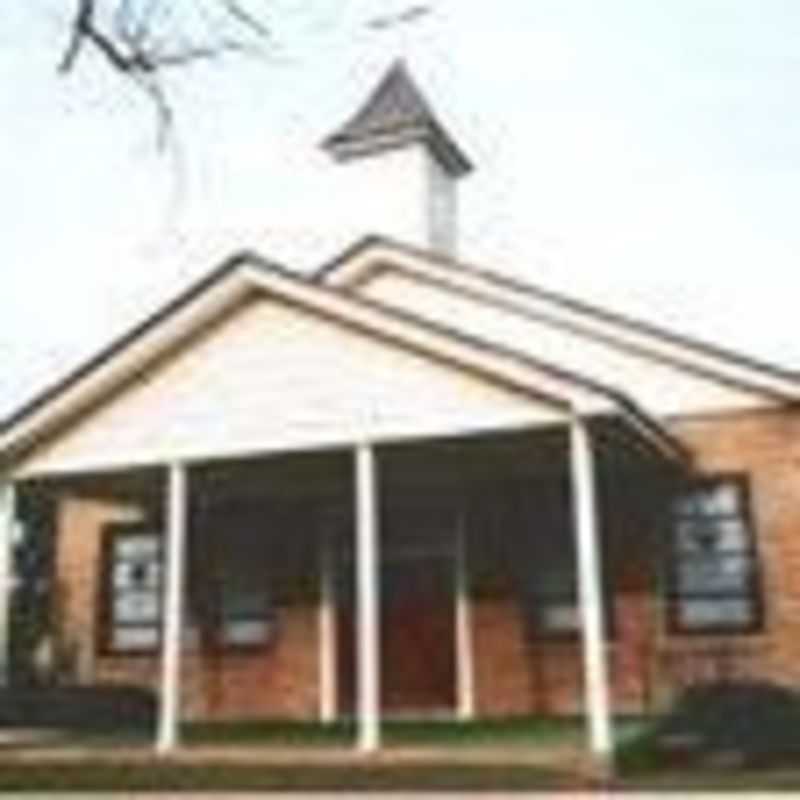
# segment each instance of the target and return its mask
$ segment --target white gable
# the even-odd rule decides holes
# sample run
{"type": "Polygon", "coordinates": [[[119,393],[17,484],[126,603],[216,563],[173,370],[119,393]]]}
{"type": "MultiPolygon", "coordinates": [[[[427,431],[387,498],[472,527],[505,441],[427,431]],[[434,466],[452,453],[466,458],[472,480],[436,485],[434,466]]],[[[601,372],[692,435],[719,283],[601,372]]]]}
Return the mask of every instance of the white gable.
{"type": "Polygon", "coordinates": [[[163,463],[168,459],[191,459],[351,444],[362,436],[380,439],[453,434],[504,427],[552,424],[558,413],[466,371],[388,343],[282,301],[261,297],[252,299],[125,388],[30,454],[15,470],[20,476],[163,463]]]}
{"type": "Polygon", "coordinates": [[[495,304],[460,294],[418,279],[409,273],[389,268],[377,273],[358,288],[359,294],[392,306],[409,310],[426,319],[455,321],[459,329],[494,343],[504,345],[623,391],[646,410],[657,415],[672,415],[747,408],[765,404],[764,394],[736,386],[624,346],[616,346],[601,337],[579,333],[568,327],[509,312],[495,304]]]}

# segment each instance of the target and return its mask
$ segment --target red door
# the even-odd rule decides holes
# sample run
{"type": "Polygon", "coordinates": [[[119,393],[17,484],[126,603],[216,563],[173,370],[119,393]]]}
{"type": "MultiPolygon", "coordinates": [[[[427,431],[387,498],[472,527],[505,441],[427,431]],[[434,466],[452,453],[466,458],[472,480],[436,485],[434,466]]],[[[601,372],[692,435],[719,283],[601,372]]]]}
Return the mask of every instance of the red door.
{"type": "MultiPolygon", "coordinates": [[[[385,561],[381,570],[381,684],[382,706],[385,711],[400,713],[426,712],[453,709],[455,702],[455,671],[453,565],[452,558],[425,555],[416,557],[396,557],[385,561]]],[[[351,590],[340,593],[339,634],[339,699],[341,712],[353,712],[357,678],[355,653],[356,629],[351,590]]]]}

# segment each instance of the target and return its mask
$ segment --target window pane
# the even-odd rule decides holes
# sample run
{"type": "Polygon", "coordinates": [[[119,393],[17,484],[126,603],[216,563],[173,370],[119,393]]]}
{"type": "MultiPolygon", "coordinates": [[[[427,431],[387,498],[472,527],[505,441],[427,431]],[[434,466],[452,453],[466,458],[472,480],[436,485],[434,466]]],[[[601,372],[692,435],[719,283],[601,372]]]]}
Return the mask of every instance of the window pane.
{"type": "Polygon", "coordinates": [[[677,576],[677,588],[680,593],[722,593],[745,594],[748,589],[748,583],[751,570],[751,558],[747,555],[712,555],[700,556],[690,559],[686,558],[678,565],[677,576]]]}
{"type": "Polygon", "coordinates": [[[150,591],[142,592],[122,592],[117,594],[114,600],[114,621],[119,622],[150,622],[158,619],[159,609],[158,594],[150,591]]]}
{"type": "Polygon", "coordinates": [[[151,560],[159,558],[159,537],[154,534],[145,533],[132,535],[127,533],[124,535],[117,536],[114,544],[115,550],[115,558],[120,559],[137,559],[151,560]]]}
{"type": "Polygon", "coordinates": [[[722,628],[738,628],[747,626],[753,622],[753,607],[749,599],[741,598],[715,598],[707,599],[691,598],[681,600],[677,608],[680,626],[687,629],[722,628]]]}
{"type": "Polygon", "coordinates": [[[111,643],[114,648],[128,650],[148,650],[157,647],[159,638],[157,626],[151,625],[149,626],[121,626],[117,627],[113,630],[111,643]]]}
{"type": "Polygon", "coordinates": [[[675,513],[684,516],[733,516],[741,512],[741,497],[740,486],[734,482],[721,481],[716,483],[692,489],[676,499],[674,506],[675,513]]]}
{"type": "Polygon", "coordinates": [[[708,515],[734,515],[740,512],[739,494],[739,485],[731,482],[720,482],[705,489],[701,494],[701,511],[708,515]]]}
{"type": "Polygon", "coordinates": [[[562,604],[548,604],[540,606],[539,613],[539,619],[542,629],[549,632],[572,632],[578,629],[578,617],[576,605],[573,603],[566,603],[562,604]]]}
{"type": "Polygon", "coordinates": [[[113,580],[114,587],[118,589],[133,589],[137,590],[156,589],[160,586],[161,576],[161,564],[152,560],[140,560],[129,560],[119,561],[114,565],[113,580]]]}
{"type": "Polygon", "coordinates": [[[244,645],[265,643],[270,638],[274,623],[270,620],[231,620],[226,622],[223,627],[223,636],[225,644],[234,645],[244,645]]]}
{"type": "Polygon", "coordinates": [[[697,518],[695,519],[681,519],[676,524],[676,547],[682,553],[700,553],[715,550],[725,550],[729,551],[744,550],[749,546],[749,529],[741,519],[697,518]]]}

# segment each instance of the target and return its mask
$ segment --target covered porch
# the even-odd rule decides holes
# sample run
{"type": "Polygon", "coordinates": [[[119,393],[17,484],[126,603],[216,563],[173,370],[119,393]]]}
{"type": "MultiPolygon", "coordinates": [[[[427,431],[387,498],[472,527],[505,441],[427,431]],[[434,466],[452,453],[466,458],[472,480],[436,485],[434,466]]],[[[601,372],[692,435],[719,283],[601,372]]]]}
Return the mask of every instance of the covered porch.
{"type": "MultiPolygon", "coordinates": [[[[381,747],[384,720],[465,721],[546,715],[585,715],[590,753],[601,763],[611,760],[613,710],[636,710],[648,704],[651,687],[647,649],[652,643],[652,550],[658,515],[678,462],[616,418],[598,418],[590,422],[575,418],[570,425],[195,462],[22,481],[17,487],[15,508],[27,531],[50,538],[49,630],[46,637],[49,679],[64,685],[136,686],[152,691],[157,700],[155,745],[164,754],[181,744],[181,723],[225,724],[280,719],[307,721],[353,730],[358,750],[371,754],[381,747]]],[[[41,660],[42,642],[23,656],[15,647],[17,680],[41,660]]]]}

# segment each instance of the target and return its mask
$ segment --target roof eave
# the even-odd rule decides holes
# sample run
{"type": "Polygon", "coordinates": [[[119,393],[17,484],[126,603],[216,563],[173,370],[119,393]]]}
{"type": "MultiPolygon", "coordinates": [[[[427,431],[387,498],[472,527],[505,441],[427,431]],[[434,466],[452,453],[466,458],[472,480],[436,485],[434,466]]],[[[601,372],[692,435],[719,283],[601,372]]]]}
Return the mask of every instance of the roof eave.
{"type": "Polygon", "coordinates": [[[369,136],[355,137],[336,135],[324,140],[322,146],[335,160],[343,163],[363,157],[378,155],[384,152],[417,144],[426,146],[449,175],[458,178],[465,176],[474,170],[474,166],[462,150],[445,132],[425,126],[397,129],[374,130],[369,136]]]}

